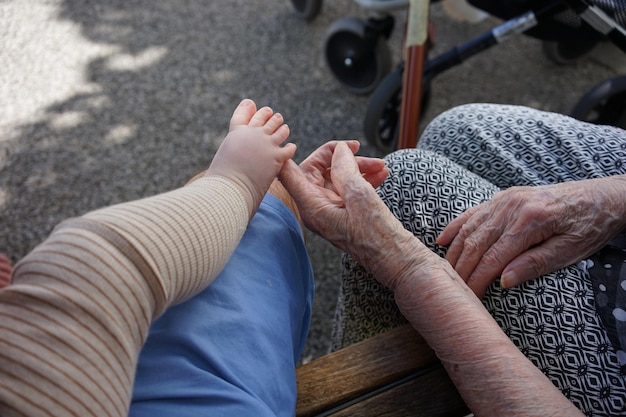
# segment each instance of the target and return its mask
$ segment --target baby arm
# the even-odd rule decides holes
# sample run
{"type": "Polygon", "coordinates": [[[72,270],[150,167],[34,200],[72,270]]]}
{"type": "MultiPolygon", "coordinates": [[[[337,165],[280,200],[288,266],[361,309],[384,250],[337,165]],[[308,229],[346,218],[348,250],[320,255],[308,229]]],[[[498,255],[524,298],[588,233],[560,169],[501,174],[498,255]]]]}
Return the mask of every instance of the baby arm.
{"type": "Polygon", "coordinates": [[[170,305],[193,295],[206,286],[220,271],[234,250],[268,186],[286,159],[292,157],[295,146],[279,147],[289,133],[281,118],[266,108],[257,111],[253,102],[246,100],[235,110],[230,131],[206,176],[178,190],[142,200],[106,208],[62,223],[47,240],[25,257],[15,268],[12,285],[0,291],[0,414],[4,416],[41,415],[127,416],[137,358],[153,319],[170,305]]]}

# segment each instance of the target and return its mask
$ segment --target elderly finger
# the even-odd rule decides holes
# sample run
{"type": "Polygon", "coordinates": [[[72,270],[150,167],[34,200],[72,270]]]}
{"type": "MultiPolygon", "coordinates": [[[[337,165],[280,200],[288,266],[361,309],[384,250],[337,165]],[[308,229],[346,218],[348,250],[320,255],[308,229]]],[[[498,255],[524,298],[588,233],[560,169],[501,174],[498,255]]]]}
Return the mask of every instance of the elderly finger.
{"type": "Polygon", "coordinates": [[[473,231],[473,229],[465,223],[461,224],[449,245],[448,249],[446,253],[446,258],[453,268],[455,268],[465,249],[465,244],[466,239],[470,236],[473,231]]]}
{"type": "Polygon", "coordinates": [[[360,171],[355,156],[346,141],[337,143],[333,153],[331,169],[334,171],[331,174],[334,183],[340,186],[344,184],[346,180],[351,179],[357,176],[361,177],[360,171]]]}
{"type": "MultiPolygon", "coordinates": [[[[335,148],[340,141],[329,141],[319,147],[308,156],[300,165],[303,170],[308,172],[317,171],[323,172],[330,168],[333,155],[335,148]]],[[[354,154],[358,151],[360,144],[358,141],[344,141],[352,151],[354,154]]]]}
{"type": "Polygon", "coordinates": [[[462,226],[457,237],[453,242],[450,248],[452,252],[449,261],[460,276],[467,282],[476,273],[483,279],[495,279],[493,270],[497,270],[496,275],[501,272],[505,264],[525,248],[519,247],[520,243],[518,239],[512,239],[509,233],[503,234],[507,226],[506,222],[489,219],[487,213],[478,213],[462,226]],[[481,265],[482,269],[476,270],[481,265]]]}
{"type": "Polygon", "coordinates": [[[485,252],[490,247],[481,239],[482,234],[476,232],[473,228],[471,229],[466,225],[464,225],[455,240],[450,247],[447,255],[447,259],[462,279],[467,282],[485,252]]]}
{"type": "Polygon", "coordinates": [[[460,215],[451,221],[444,229],[437,239],[437,244],[444,246],[450,245],[457,236],[464,224],[468,221],[479,206],[475,206],[470,208],[460,215]]]}
{"type": "Polygon", "coordinates": [[[355,156],[360,171],[365,174],[368,173],[375,173],[385,168],[385,162],[383,159],[377,158],[359,156],[355,156]]]}
{"type": "Polygon", "coordinates": [[[492,243],[488,249],[484,251],[478,260],[474,259],[474,265],[469,259],[460,261],[457,265],[457,269],[469,268],[473,268],[466,280],[468,285],[479,297],[483,296],[488,286],[500,276],[508,264],[521,252],[525,249],[520,243],[518,239],[510,239],[503,235],[496,241],[492,243]]]}
{"type": "Polygon", "coordinates": [[[390,171],[386,166],[384,160],[378,158],[360,157],[357,156],[356,159],[359,169],[364,179],[368,182],[375,188],[379,186],[388,176],[390,171]]]}
{"type": "Polygon", "coordinates": [[[579,260],[562,256],[564,252],[562,243],[559,238],[553,238],[527,250],[508,263],[502,272],[501,283],[504,288],[511,288],[538,277],[555,271],[574,263],[579,260]]]}
{"type": "Polygon", "coordinates": [[[310,185],[305,175],[300,168],[292,159],[286,161],[279,173],[279,179],[287,190],[292,196],[298,205],[301,204],[301,200],[305,197],[310,187],[310,185]]]}
{"type": "Polygon", "coordinates": [[[381,171],[369,174],[363,174],[363,178],[375,188],[381,185],[388,176],[390,171],[388,168],[383,168],[381,171]]]}

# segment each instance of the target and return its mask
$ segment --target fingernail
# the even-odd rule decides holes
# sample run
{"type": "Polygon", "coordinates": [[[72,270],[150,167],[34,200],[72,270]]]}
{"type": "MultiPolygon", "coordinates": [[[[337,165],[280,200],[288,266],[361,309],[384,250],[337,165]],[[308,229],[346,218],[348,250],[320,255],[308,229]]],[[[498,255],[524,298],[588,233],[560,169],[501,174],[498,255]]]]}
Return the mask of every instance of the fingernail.
{"type": "Polygon", "coordinates": [[[500,280],[501,286],[504,288],[511,288],[519,284],[517,274],[511,271],[507,271],[502,274],[500,280]]]}

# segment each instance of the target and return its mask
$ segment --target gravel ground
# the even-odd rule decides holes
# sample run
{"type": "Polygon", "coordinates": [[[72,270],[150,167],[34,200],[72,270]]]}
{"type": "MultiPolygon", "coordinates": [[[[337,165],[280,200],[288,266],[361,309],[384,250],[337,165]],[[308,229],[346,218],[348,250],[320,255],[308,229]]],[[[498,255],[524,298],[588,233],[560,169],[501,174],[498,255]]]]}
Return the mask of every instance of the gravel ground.
{"type": "MultiPolygon", "coordinates": [[[[336,19],[348,16],[366,17],[370,14],[351,1],[326,2],[320,16],[308,24],[295,17],[289,0],[188,0],[184,1],[110,0],[103,2],[84,0],[0,0],[0,249],[17,261],[47,236],[57,222],[101,206],[154,194],[180,186],[192,175],[207,166],[225,133],[232,110],[244,96],[283,113],[292,131],[291,140],[299,145],[298,161],[327,140],[360,138],[368,97],[351,95],[332,77],[323,60],[322,45],[326,29],[336,19]]],[[[554,66],[542,55],[540,42],[527,37],[519,37],[478,56],[436,78],[432,86],[433,99],[422,124],[445,109],[461,103],[483,101],[518,104],[567,113],[584,91],[622,70],[622,55],[607,47],[591,58],[567,67],[554,66]]],[[[309,233],[306,238],[316,274],[317,288],[311,334],[304,356],[307,361],[326,352],[339,277],[339,257],[335,248],[309,233]]],[[[470,38],[497,23],[493,18],[474,25],[452,21],[434,4],[432,14],[436,29],[435,54],[470,38]]],[[[395,64],[399,61],[402,33],[396,28],[389,42],[395,64]]],[[[376,155],[378,151],[364,144],[361,154],[376,155]]],[[[397,13],[397,28],[404,26],[404,12],[397,13]]]]}

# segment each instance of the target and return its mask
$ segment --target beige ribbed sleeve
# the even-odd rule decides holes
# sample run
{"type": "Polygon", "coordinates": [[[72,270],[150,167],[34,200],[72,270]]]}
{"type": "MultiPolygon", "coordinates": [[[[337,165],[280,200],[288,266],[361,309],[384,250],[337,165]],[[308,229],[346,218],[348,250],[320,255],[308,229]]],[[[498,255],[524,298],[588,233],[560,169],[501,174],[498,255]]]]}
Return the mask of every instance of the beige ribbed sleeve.
{"type": "Polygon", "coordinates": [[[110,207],[61,223],[47,240],[25,257],[15,268],[12,285],[0,291],[0,416],[123,416],[127,414],[138,355],[153,319],[170,305],[191,296],[207,286],[221,270],[237,245],[247,226],[249,211],[243,196],[234,184],[221,177],[204,177],[183,188],[151,198],[110,207]]]}

